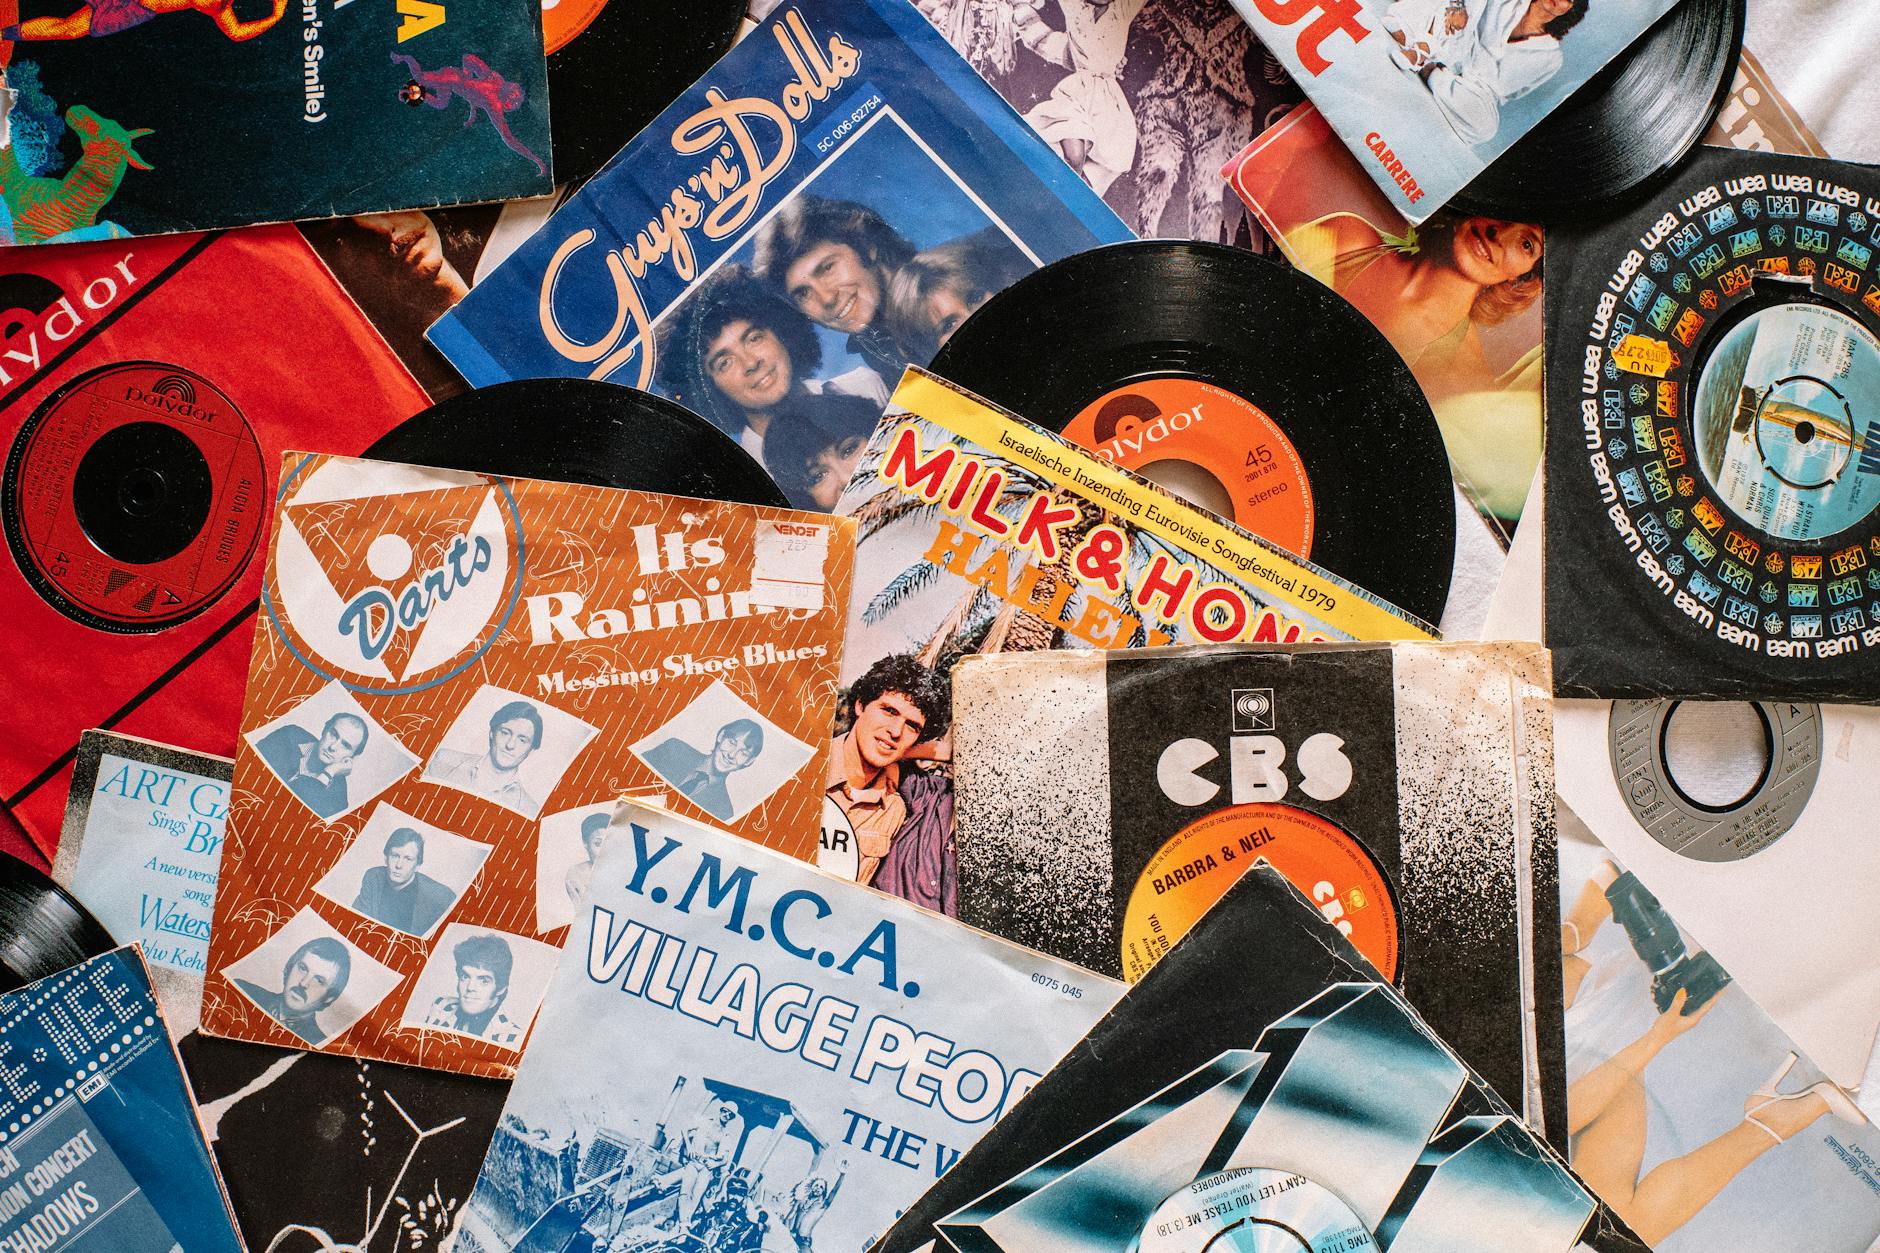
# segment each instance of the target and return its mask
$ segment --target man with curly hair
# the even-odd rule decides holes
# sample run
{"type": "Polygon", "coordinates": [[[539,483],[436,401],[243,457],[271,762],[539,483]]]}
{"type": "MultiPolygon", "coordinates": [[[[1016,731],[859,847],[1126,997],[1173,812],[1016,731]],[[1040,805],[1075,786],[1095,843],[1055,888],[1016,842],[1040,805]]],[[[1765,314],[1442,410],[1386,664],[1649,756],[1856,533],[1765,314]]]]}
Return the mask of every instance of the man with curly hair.
{"type": "Polygon", "coordinates": [[[943,679],[911,654],[894,654],[876,661],[849,688],[848,699],[853,723],[833,744],[825,795],[842,811],[854,833],[859,861],[857,882],[871,884],[908,816],[908,806],[899,790],[902,763],[917,745],[940,738],[946,732],[950,718],[950,698],[943,679]]]}

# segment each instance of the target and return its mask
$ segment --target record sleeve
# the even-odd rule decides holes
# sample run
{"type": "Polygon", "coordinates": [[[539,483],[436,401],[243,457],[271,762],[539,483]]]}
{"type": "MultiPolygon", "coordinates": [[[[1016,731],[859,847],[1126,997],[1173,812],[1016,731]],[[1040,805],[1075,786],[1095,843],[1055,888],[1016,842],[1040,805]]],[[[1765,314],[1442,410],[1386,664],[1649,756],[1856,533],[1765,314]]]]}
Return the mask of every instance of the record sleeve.
{"type": "Polygon", "coordinates": [[[166,1024],[177,1039],[194,1030],[199,1016],[215,892],[230,801],[232,761],[107,732],[89,730],[81,738],[52,878],[92,911],[112,935],[140,944],[147,969],[166,1006],[166,1024]]]}
{"type": "Polygon", "coordinates": [[[0,175],[0,237],[8,244],[65,243],[542,195],[553,188],[540,0],[407,1],[402,8],[309,0],[213,0],[185,5],[106,0],[63,6],[26,2],[8,6],[9,24],[0,31],[0,58],[11,90],[9,154],[0,175]]]}
{"type": "Polygon", "coordinates": [[[1121,985],[857,886],[678,815],[628,802],[619,807],[561,964],[455,1239],[457,1253],[505,1253],[549,1247],[862,1248],[875,1238],[1013,1104],[1115,1000],[1121,985]]]}
{"type": "Polygon", "coordinates": [[[1875,446],[1880,400],[1880,288],[1872,272],[1880,181],[1871,169],[1791,157],[1704,150],[1655,201],[1607,225],[1553,237],[1558,267],[1550,271],[1545,629],[1563,696],[1880,701],[1880,522],[1880,452],[1875,446]]]}
{"type": "Polygon", "coordinates": [[[1419,1013],[1536,1128],[1565,1143],[1564,1080],[1559,1044],[1552,754],[1546,654],[1534,645],[1243,646],[968,656],[953,673],[959,917],[965,922],[1113,976],[1140,979],[1256,860],[1269,861],[1417,1007],[1419,1013]]]}
{"type": "Polygon", "coordinates": [[[0,281],[0,431],[6,446],[0,473],[0,516],[8,549],[0,558],[0,667],[34,679],[32,716],[12,718],[0,749],[0,801],[48,861],[56,848],[72,764],[82,732],[97,727],[215,755],[233,753],[261,575],[260,563],[280,452],[307,443],[351,454],[426,403],[423,393],[291,227],[266,227],[233,233],[82,245],[6,254],[11,271],[0,281]]]}
{"type": "Polygon", "coordinates": [[[217,1253],[243,1253],[214,1162],[205,1146],[197,1112],[138,951],[134,946],[111,951],[0,997],[0,1019],[6,1023],[0,1058],[10,1077],[0,1114],[7,1120],[0,1156],[9,1216],[0,1220],[0,1244],[15,1249],[105,1248],[126,1253],[167,1253],[178,1248],[217,1253]]]}
{"type": "MultiPolygon", "coordinates": [[[[1560,807],[1561,915],[1565,923],[1566,1044],[1570,1074],[1569,1107],[1576,1127],[1571,1166],[1662,1253],[1704,1253],[1720,1247],[1787,1248],[1799,1243],[1831,1253],[1865,1253],[1880,1235],[1880,1202],[1869,1161],[1880,1161],[1880,1133],[1798,1045],[1719,964],[1701,986],[1681,975],[1667,982],[1663,971],[1703,964],[1706,949],[1682,928],[1649,890],[1641,892],[1576,815],[1560,807]],[[1671,1196],[1642,1184],[1656,1170],[1664,1179],[1705,1163],[1719,1166],[1699,1193],[1671,1196]],[[1627,1086],[1608,1082],[1618,1074],[1635,1076],[1627,1086]]],[[[1880,1092],[1869,1078],[1861,1083],[1871,1111],[1880,1092]]]]}
{"type": "Polygon", "coordinates": [[[292,453],[286,460],[264,586],[265,624],[256,637],[217,899],[202,1020],[206,1033],[493,1077],[510,1077],[574,912],[589,884],[605,815],[626,792],[662,788],[671,804],[792,855],[811,855],[822,798],[838,642],[852,566],[852,524],[826,515],[374,461],[292,453]]]}
{"type": "Polygon", "coordinates": [[[179,1041],[179,1052],[196,1099],[205,1136],[225,1181],[242,1237],[252,1250],[391,1249],[431,1252],[445,1248],[454,1218],[470,1195],[482,1156],[496,1129],[509,1086],[501,1081],[213,1038],[194,1032],[179,1041]]]}
{"type": "MultiPolygon", "coordinates": [[[[1159,1236],[1148,1220],[1175,1196],[1235,1170],[1269,1170],[1306,1181],[1341,1203],[1360,1227],[1341,1247],[1478,1253],[1643,1253],[1647,1246],[1567,1168],[1276,870],[1257,866],[1242,876],[1169,953],[1111,1009],[1005,1120],[987,1132],[873,1247],[876,1253],[910,1253],[929,1248],[957,1253],[1126,1253],[1159,1236]]],[[[1269,1223],[1290,1205],[1292,1188],[1249,1198],[1248,1217],[1269,1223]]]]}
{"type": "Polygon", "coordinates": [[[809,478],[817,452],[869,432],[906,365],[927,363],[958,313],[1046,262],[1132,235],[1119,219],[942,38],[919,10],[899,0],[803,0],[780,6],[632,141],[535,234],[430,330],[431,340],[474,385],[531,377],[583,377],[625,383],[676,399],[723,429],[766,465],[798,507],[829,508],[841,480],[809,478]],[[749,346],[727,332],[740,321],[758,332],[749,346]]]}
{"type": "Polygon", "coordinates": [[[1414,617],[1057,436],[927,372],[911,369],[863,453],[836,510],[857,523],[857,571],[841,669],[843,688],[829,770],[819,865],[949,915],[957,910],[950,679],[953,663],[969,654],[1044,650],[1055,647],[1138,648],[1164,644],[1434,638],[1434,631],[1414,617]]]}
{"type": "Polygon", "coordinates": [[[1520,0],[1341,0],[1299,4],[1289,0],[1234,0],[1236,8],[1314,102],[1401,215],[1421,223],[1673,7],[1673,0],[1574,0],[1561,11],[1520,0]]]}

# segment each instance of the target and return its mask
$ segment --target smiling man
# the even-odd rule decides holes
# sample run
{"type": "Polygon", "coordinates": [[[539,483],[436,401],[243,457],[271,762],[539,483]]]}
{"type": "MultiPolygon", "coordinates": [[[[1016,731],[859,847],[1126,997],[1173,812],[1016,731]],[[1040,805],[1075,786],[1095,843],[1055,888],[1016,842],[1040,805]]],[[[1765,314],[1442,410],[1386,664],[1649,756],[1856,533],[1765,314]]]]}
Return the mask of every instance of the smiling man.
{"type": "Polygon", "coordinates": [[[909,813],[899,789],[902,763],[917,744],[939,738],[947,729],[950,704],[945,686],[935,673],[910,654],[896,654],[878,660],[855,681],[848,692],[853,725],[833,742],[825,795],[841,809],[855,833],[860,858],[857,882],[871,884],[909,813]]]}
{"type": "Polygon", "coordinates": [[[542,743],[543,723],[540,713],[530,702],[518,700],[504,704],[490,717],[487,750],[481,754],[441,748],[435,753],[425,773],[425,779],[452,786],[533,818],[541,805],[526,789],[518,776],[520,767],[542,743]]]}
{"type": "Polygon", "coordinates": [[[720,821],[730,821],[738,814],[726,784],[728,776],[751,765],[763,751],[764,733],[760,723],[744,717],[717,728],[709,754],[675,737],[667,739],[644,754],[645,762],[683,795],[720,821]]]}
{"type": "Polygon", "coordinates": [[[322,936],[300,945],[284,964],[281,990],[273,991],[239,978],[233,979],[239,989],[272,1018],[311,1046],[325,1043],[327,1031],[318,1024],[317,1015],[342,996],[350,975],[350,953],[338,939],[322,936]]]}
{"type": "Polygon", "coordinates": [[[435,998],[422,1024],[478,1038],[512,1049],[520,1049],[527,1025],[517,1023],[501,1010],[509,992],[514,958],[507,942],[498,935],[486,932],[471,935],[455,944],[451,954],[456,968],[455,995],[435,998]]]}
{"type": "Polygon", "coordinates": [[[383,847],[383,864],[366,870],[352,908],[368,917],[407,934],[424,936],[440,921],[456,898],[450,888],[419,870],[424,860],[425,843],[421,832],[402,826],[388,836],[383,847]]]}
{"type": "Polygon", "coordinates": [[[883,324],[889,286],[896,272],[916,255],[916,248],[872,209],[853,202],[802,196],[787,202],[756,236],[753,267],[759,276],[778,287],[814,323],[848,335],[847,346],[892,388],[910,361],[883,324]]]}

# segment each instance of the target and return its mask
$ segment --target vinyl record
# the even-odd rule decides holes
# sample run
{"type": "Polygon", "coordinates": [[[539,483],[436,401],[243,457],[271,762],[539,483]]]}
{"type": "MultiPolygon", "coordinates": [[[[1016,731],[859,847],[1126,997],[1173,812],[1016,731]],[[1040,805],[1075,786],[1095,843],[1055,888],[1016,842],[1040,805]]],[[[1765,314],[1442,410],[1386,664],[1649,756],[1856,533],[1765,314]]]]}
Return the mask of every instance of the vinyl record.
{"type": "Polygon", "coordinates": [[[708,70],[732,45],[745,10],[743,0],[555,0],[544,7],[544,32],[551,100],[550,120],[554,175],[560,183],[585,180],[708,70]]]}
{"type": "Polygon", "coordinates": [[[1477,176],[1451,203],[1460,211],[1515,221],[1549,224],[1611,214],[1615,201],[1638,197],[1661,183],[1707,132],[1727,97],[1735,74],[1746,22],[1745,0],[1684,0],[1477,176]]]}
{"type": "Polygon", "coordinates": [[[1440,619],[1448,596],[1456,539],[1454,491],[1439,427],[1412,375],[1382,335],[1334,293],[1303,275],[1236,248],[1183,241],[1142,241],[1101,248],[1048,265],[992,298],[955,331],[933,363],[933,371],[1055,432],[1432,623],[1440,619]]]}
{"type": "Polygon", "coordinates": [[[386,433],[362,455],[369,458],[483,473],[787,508],[785,496],[759,464],[719,429],[673,401],[620,385],[581,379],[536,379],[515,381],[473,390],[426,409],[386,433]]]}
{"type": "Polygon", "coordinates": [[[111,936],[84,907],[46,875],[14,857],[0,853],[0,994],[49,976],[117,947],[111,936]]]}

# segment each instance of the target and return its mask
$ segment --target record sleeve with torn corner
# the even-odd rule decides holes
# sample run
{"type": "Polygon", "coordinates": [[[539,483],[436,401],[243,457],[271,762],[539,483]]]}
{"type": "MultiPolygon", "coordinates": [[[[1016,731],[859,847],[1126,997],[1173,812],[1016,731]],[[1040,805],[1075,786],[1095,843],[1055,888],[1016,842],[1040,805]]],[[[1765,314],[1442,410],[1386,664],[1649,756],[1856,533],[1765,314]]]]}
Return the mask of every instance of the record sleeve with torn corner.
{"type": "Polygon", "coordinates": [[[875,1253],[1128,1253],[1163,1200],[1200,1179],[1240,1167],[1281,1170],[1303,1177],[1341,1199],[1364,1228],[1365,1244],[1399,1253],[1643,1253],[1647,1246],[1524,1125],[1277,871],[1263,865],[1247,873],[1031,1092],[1009,1117],[990,1130],[873,1247],[875,1253]]]}
{"type": "Polygon", "coordinates": [[[1880,702],[1880,284],[1875,277],[1880,170],[1772,154],[1703,149],[1653,201],[1614,221],[1551,236],[1547,292],[1549,429],[1546,461],[1545,642],[1554,650],[1557,690],[1562,696],[1880,702]]]}
{"type": "Polygon", "coordinates": [[[1565,1143],[1565,1080],[1561,1038],[1550,679],[1545,651],[1531,644],[1237,645],[1100,652],[1058,651],[968,657],[954,669],[955,829],[961,920],[1117,978],[1140,979],[1257,858],[1282,872],[1531,1124],[1565,1143]]]}

